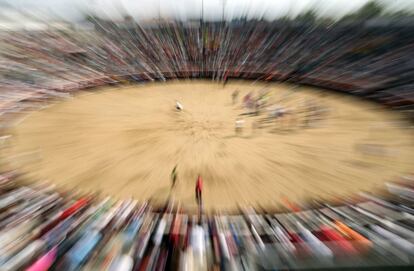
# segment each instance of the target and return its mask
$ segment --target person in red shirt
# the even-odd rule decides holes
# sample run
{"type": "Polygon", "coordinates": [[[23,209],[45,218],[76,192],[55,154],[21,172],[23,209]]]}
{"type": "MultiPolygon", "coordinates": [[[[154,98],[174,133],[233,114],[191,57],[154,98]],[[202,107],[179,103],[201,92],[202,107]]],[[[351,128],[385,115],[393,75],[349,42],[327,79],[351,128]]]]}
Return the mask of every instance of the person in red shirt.
{"type": "Polygon", "coordinates": [[[195,190],[196,200],[199,206],[201,206],[202,200],[202,191],[203,183],[202,179],[200,175],[198,175],[198,178],[197,178],[195,190]]]}

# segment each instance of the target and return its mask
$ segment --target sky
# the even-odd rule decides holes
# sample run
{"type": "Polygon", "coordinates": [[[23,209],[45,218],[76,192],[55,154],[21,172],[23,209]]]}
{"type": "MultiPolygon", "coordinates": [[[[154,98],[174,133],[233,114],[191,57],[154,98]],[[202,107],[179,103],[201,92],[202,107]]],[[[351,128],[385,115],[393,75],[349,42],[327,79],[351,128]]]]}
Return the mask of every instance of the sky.
{"type": "MultiPolygon", "coordinates": [[[[104,18],[108,18],[118,20],[128,14],[138,21],[150,20],[159,17],[184,20],[200,18],[203,5],[204,20],[219,20],[223,17],[228,20],[245,16],[249,18],[262,18],[271,20],[286,16],[294,17],[301,13],[311,10],[315,11],[318,16],[336,18],[340,18],[349,13],[356,11],[370,0],[0,0],[0,19],[5,20],[24,21],[26,17],[18,14],[12,9],[17,9],[33,15],[44,20],[52,20],[61,19],[75,22],[83,19],[86,12],[104,18]]],[[[414,0],[376,0],[385,6],[389,11],[407,10],[414,11],[414,0]]]]}

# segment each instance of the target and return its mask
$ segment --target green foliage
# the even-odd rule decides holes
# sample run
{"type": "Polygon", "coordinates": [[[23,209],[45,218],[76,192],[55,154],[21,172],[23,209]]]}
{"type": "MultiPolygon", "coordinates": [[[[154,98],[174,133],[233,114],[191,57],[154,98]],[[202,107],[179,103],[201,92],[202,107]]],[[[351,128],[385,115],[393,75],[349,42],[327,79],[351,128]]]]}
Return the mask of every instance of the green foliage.
{"type": "Polygon", "coordinates": [[[367,3],[356,12],[352,14],[347,15],[341,20],[344,21],[362,21],[371,19],[382,16],[384,10],[383,6],[376,1],[371,1],[367,3]]]}

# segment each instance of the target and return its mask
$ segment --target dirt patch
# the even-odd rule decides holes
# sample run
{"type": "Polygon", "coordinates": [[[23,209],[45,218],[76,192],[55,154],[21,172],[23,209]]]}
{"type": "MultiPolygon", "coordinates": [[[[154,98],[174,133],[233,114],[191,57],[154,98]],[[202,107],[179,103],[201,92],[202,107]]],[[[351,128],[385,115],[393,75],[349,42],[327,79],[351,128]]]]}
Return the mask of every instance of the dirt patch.
{"type": "Polygon", "coordinates": [[[295,200],[307,197],[322,197],[370,189],[402,173],[413,170],[410,162],[414,161],[413,135],[410,130],[397,128],[394,123],[400,119],[397,114],[382,110],[371,104],[329,93],[322,97],[318,91],[302,87],[299,92],[287,85],[244,82],[230,82],[225,86],[206,81],[181,81],[112,88],[104,88],[97,92],[78,96],[74,99],[59,103],[41,111],[31,113],[18,125],[9,131],[14,135],[1,155],[7,167],[19,167],[33,180],[48,180],[61,185],[89,190],[99,190],[118,197],[132,196],[141,200],[150,199],[161,202],[171,195],[178,201],[190,207],[195,205],[194,188],[197,175],[201,174],[204,179],[204,204],[207,209],[231,209],[247,204],[265,207],[275,205],[283,195],[295,200]],[[248,111],[242,109],[240,99],[250,91],[255,95],[265,88],[269,91],[267,102],[282,105],[292,111],[288,119],[275,121],[267,119],[266,112],[258,116],[244,116],[245,124],[241,134],[235,135],[235,120],[248,111]],[[310,125],[303,124],[303,106],[308,99],[313,99],[327,111],[310,125]],[[178,163],[178,179],[176,188],[171,192],[170,172],[178,163]],[[236,89],[240,90],[239,101],[232,106],[231,94],[236,89]],[[175,100],[179,100],[184,106],[184,112],[175,112],[175,100]],[[396,155],[379,155],[377,146],[381,146],[381,154],[386,150],[396,155]],[[260,127],[254,125],[254,120],[261,121],[260,127]],[[370,148],[361,148],[361,142],[370,148]],[[360,161],[355,163],[343,161],[360,161]]]}

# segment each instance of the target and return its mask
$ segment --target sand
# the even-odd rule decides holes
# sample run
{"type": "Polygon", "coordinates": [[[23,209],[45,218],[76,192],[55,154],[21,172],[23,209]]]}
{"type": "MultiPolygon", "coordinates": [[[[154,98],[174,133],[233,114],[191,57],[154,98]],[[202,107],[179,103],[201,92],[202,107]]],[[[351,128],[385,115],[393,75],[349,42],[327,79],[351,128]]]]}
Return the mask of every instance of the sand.
{"type": "Polygon", "coordinates": [[[204,180],[203,200],[206,210],[232,210],[240,206],[251,205],[257,207],[269,208],[275,206],[285,195],[294,201],[315,197],[330,198],[354,193],[361,190],[374,191],[384,183],[412,170],[414,158],[413,132],[407,128],[399,115],[374,104],[338,94],[305,87],[294,88],[288,85],[232,81],[225,86],[209,81],[170,81],[166,83],[154,83],[116,87],[106,87],[79,94],[75,98],[56,103],[45,109],[30,113],[9,131],[13,136],[1,154],[4,167],[21,169],[27,179],[53,182],[66,188],[77,188],[86,191],[97,191],[120,198],[133,197],[140,200],[150,199],[159,204],[170,197],[191,209],[195,206],[194,191],[195,181],[199,173],[204,180]],[[264,88],[270,90],[269,102],[281,104],[292,111],[291,116],[283,121],[273,121],[265,124],[261,129],[253,128],[253,122],[266,119],[266,114],[255,117],[244,116],[245,124],[242,134],[235,135],[235,121],[239,115],[246,112],[241,106],[240,99],[236,105],[232,105],[231,93],[239,88],[241,97],[251,91],[255,93],[264,88]],[[310,127],[304,127],[304,102],[312,99],[324,108],[326,112],[323,118],[312,123],[310,127]],[[178,180],[175,188],[171,189],[170,172],[177,164],[178,180]],[[175,100],[179,100],[184,106],[184,112],[174,110],[175,100]]]}

